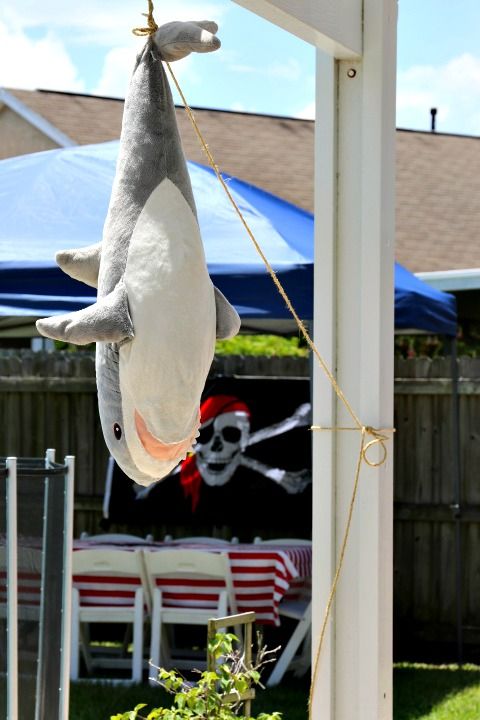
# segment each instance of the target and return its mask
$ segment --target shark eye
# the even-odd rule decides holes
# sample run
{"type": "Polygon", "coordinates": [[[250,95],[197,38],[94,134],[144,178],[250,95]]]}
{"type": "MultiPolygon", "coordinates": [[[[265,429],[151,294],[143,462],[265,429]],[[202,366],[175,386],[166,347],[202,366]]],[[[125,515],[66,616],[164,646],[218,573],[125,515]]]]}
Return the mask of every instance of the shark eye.
{"type": "Polygon", "coordinates": [[[119,440],[121,439],[122,434],[122,430],[119,424],[117,423],[115,423],[113,427],[113,431],[116,439],[119,440]]]}

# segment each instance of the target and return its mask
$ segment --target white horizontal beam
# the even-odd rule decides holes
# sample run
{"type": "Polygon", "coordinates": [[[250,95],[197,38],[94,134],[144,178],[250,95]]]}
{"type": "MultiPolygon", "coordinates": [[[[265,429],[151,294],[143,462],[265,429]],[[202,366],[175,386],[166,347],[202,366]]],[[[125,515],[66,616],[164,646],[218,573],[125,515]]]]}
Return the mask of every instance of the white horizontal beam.
{"type": "Polygon", "coordinates": [[[238,4],[306,41],[314,45],[328,54],[338,59],[358,59],[362,53],[362,0],[325,0],[314,2],[307,0],[233,0],[238,4]]]}
{"type": "Polygon", "coordinates": [[[456,270],[419,272],[415,273],[416,277],[425,282],[432,287],[444,291],[452,291],[475,290],[480,289],[480,268],[469,268],[456,270]]]}

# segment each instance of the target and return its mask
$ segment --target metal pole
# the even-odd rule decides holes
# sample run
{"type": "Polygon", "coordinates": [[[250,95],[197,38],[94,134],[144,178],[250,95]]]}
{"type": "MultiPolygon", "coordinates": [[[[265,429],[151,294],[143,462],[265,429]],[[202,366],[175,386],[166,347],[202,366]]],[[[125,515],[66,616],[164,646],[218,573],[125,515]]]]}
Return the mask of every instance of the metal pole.
{"type": "Polygon", "coordinates": [[[451,507],[455,524],[455,572],[456,594],[456,625],[457,659],[459,664],[463,664],[463,604],[462,581],[463,572],[462,553],[461,522],[462,515],[461,504],[461,472],[460,439],[459,394],[458,374],[457,339],[453,337],[450,341],[451,359],[451,369],[452,391],[451,395],[452,409],[452,462],[453,502],[451,507]]]}
{"type": "MultiPolygon", "coordinates": [[[[50,477],[46,474],[44,480],[43,528],[42,551],[41,586],[41,597],[39,623],[39,642],[37,666],[37,680],[35,700],[35,720],[42,720],[46,717],[50,717],[54,720],[58,717],[58,684],[52,684],[51,679],[59,674],[59,658],[60,648],[53,645],[54,629],[57,625],[61,577],[58,576],[58,555],[61,551],[58,541],[59,528],[58,523],[59,512],[57,507],[64,503],[56,490],[60,477],[50,477]],[[57,553],[57,563],[53,556],[57,553]]],[[[47,449],[45,455],[45,469],[48,470],[55,461],[55,449],[47,449]]]]}
{"type": "Polygon", "coordinates": [[[61,670],[60,681],[60,701],[59,716],[60,720],[68,720],[69,709],[70,670],[71,648],[71,637],[72,575],[73,527],[74,503],[74,486],[75,456],[66,456],[64,462],[68,469],[65,481],[65,507],[64,540],[63,589],[61,670]]]}
{"type": "Polygon", "coordinates": [[[17,459],[9,456],[6,460],[7,477],[6,490],[7,512],[6,525],[7,533],[7,720],[18,720],[18,587],[17,564],[17,459]]]}

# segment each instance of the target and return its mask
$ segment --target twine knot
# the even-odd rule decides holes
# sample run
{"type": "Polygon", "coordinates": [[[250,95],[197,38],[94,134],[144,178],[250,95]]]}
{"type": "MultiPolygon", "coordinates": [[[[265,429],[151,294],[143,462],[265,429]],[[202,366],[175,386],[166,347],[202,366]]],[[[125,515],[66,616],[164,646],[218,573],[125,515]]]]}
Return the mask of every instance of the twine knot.
{"type": "MultiPolygon", "coordinates": [[[[371,467],[378,467],[384,464],[387,458],[387,452],[386,443],[389,439],[384,429],[377,429],[371,426],[362,426],[361,430],[362,434],[362,444],[361,455],[364,462],[371,467]],[[367,451],[375,445],[379,445],[382,452],[380,459],[377,461],[370,460],[367,455],[367,451]],[[369,435],[372,439],[367,442],[364,441],[369,435]]],[[[394,433],[394,428],[389,431],[394,433]]]]}
{"type": "Polygon", "coordinates": [[[154,34],[158,30],[158,26],[154,19],[153,14],[153,10],[154,8],[152,0],[148,0],[148,13],[143,13],[141,14],[147,18],[147,27],[135,28],[132,31],[133,34],[137,36],[149,36],[154,34]]]}
{"type": "Polygon", "coordinates": [[[396,432],[394,428],[382,428],[378,429],[370,426],[359,424],[353,427],[328,427],[313,425],[309,428],[313,431],[360,431],[362,438],[359,459],[364,461],[369,467],[379,467],[385,463],[388,455],[386,443],[390,439],[388,433],[396,432]],[[371,460],[367,454],[370,449],[376,445],[380,445],[382,453],[380,459],[376,461],[371,460]],[[366,441],[367,436],[373,439],[366,441]]]}

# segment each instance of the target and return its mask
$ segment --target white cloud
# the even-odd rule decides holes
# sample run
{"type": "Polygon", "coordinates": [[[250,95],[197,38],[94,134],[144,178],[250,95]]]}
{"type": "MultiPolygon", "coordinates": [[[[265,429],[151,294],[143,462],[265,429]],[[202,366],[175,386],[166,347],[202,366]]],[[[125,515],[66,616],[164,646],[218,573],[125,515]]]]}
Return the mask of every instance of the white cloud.
{"type": "MultiPolygon", "coordinates": [[[[302,69],[300,64],[296,58],[290,57],[284,62],[272,63],[266,66],[251,65],[232,62],[227,68],[231,71],[246,74],[255,74],[258,76],[283,79],[289,81],[296,81],[300,79],[302,74],[302,69]]],[[[225,63],[225,54],[223,60],[225,63]]]]}
{"type": "MultiPolygon", "coordinates": [[[[144,43],[144,38],[135,37],[131,31],[134,26],[145,26],[146,18],[141,14],[147,11],[147,0],[85,0],[75,3],[65,4],[64,0],[26,0],[20,5],[13,0],[4,0],[0,8],[0,85],[25,88],[39,87],[73,91],[85,91],[86,87],[80,69],[84,52],[98,59],[98,80],[93,88],[89,86],[87,91],[102,95],[125,96],[136,53],[144,43]],[[74,64],[67,48],[72,48],[78,69],[74,64]]],[[[226,6],[214,0],[177,0],[174,6],[156,8],[154,15],[159,25],[175,19],[213,19],[218,22],[226,15],[226,6]]],[[[174,65],[176,74],[182,77],[189,60],[174,65]]],[[[196,73],[192,72],[188,82],[195,82],[196,73]]]]}
{"type": "Polygon", "coordinates": [[[115,97],[125,97],[134,65],[136,52],[136,47],[127,46],[113,49],[108,52],[105,58],[98,85],[93,89],[92,93],[96,95],[115,97]]]}
{"type": "Polygon", "coordinates": [[[274,63],[268,66],[265,71],[267,76],[279,78],[291,81],[296,81],[300,79],[302,74],[302,70],[299,61],[295,58],[291,57],[286,59],[286,61],[282,63],[274,63]]]}
{"type": "Polygon", "coordinates": [[[83,91],[84,85],[63,43],[50,33],[38,40],[29,39],[21,30],[12,30],[0,21],[0,86],[27,89],[43,88],[60,90],[83,91]]]}
{"type": "Polygon", "coordinates": [[[305,106],[297,112],[294,113],[294,117],[305,119],[315,119],[316,102],[312,101],[305,106]]]}
{"type": "Polygon", "coordinates": [[[458,128],[462,128],[462,133],[480,134],[480,57],[465,53],[440,66],[414,66],[404,71],[399,72],[397,80],[397,126],[402,127],[428,130],[430,126],[430,108],[437,107],[437,130],[445,132],[458,132],[458,128]]]}
{"type": "MultiPolygon", "coordinates": [[[[68,43],[93,43],[105,46],[124,45],[133,27],[145,26],[146,20],[142,15],[147,9],[147,0],[101,0],[85,0],[67,3],[63,0],[23,0],[22,4],[9,0],[3,0],[0,17],[12,30],[39,29],[49,28],[57,33],[63,32],[68,43]]],[[[225,7],[213,1],[203,2],[196,0],[178,0],[169,6],[162,3],[154,11],[154,17],[159,25],[172,20],[205,19],[221,20],[225,13],[225,7]]]]}
{"type": "Polygon", "coordinates": [[[231,64],[228,69],[234,72],[242,73],[247,74],[252,74],[261,72],[257,66],[251,66],[243,64],[231,64]]]}
{"type": "MultiPolygon", "coordinates": [[[[141,46],[134,42],[129,45],[113,49],[108,52],[105,58],[99,82],[92,92],[96,95],[100,95],[114,97],[125,97],[134,65],[136,54],[141,46]]],[[[191,61],[192,55],[182,60],[174,63],[172,69],[179,83],[184,74],[187,73],[190,82],[195,82],[197,76],[191,69],[191,61]]],[[[179,104],[180,100],[177,94],[172,81],[170,82],[175,102],[179,104]]],[[[134,41],[139,39],[134,37],[134,41]]]]}
{"type": "MultiPolygon", "coordinates": [[[[236,101],[231,104],[231,105],[229,109],[234,112],[247,112],[246,107],[243,102],[236,101]]],[[[250,112],[252,112],[251,109],[250,112]]]]}

